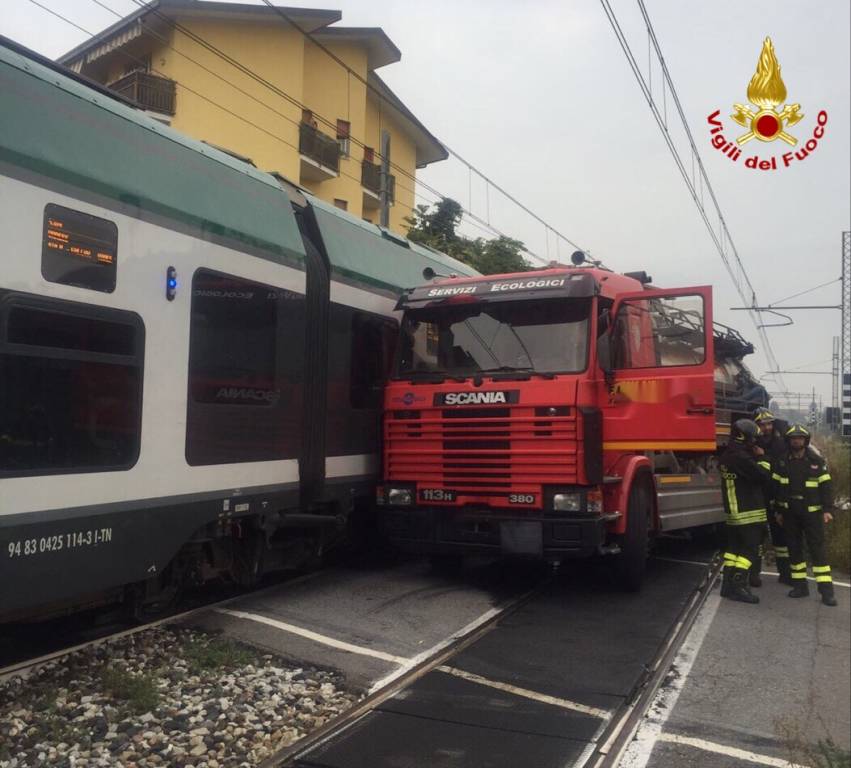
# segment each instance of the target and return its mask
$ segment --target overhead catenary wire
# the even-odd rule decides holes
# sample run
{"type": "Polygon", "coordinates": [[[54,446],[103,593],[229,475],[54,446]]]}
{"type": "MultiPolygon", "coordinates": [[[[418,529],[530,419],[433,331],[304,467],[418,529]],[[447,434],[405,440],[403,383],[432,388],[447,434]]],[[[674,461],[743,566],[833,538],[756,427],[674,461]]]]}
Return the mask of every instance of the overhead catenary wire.
{"type": "MultiPolygon", "coordinates": [[[[601,0],[602,7],[661,132],[666,144],[700,214],[712,241],[743,302],[750,307],[757,306],[756,291],[748,276],[732,237],[692,135],[679,98],[643,0],[638,1],[651,43],[659,62],[662,76],[662,90],[670,89],[673,102],[689,143],[693,161],[697,166],[700,190],[696,189],[668,128],[667,115],[661,113],[647,81],[644,77],[609,0],[601,0]],[[704,205],[703,194],[704,187],[709,196],[718,219],[717,233],[704,205]],[[732,261],[728,252],[732,251],[732,261]]],[[[765,329],[759,324],[757,313],[752,309],[748,311],[761,340],[770,370],[779,371],[781,367],[777,360],[765,329]]],[[[781,390],[786,390],[786,386],[779,373],[775,379],[781,390]]],[[[667,112],[667,95],[664,106],[667,112]]]]}
{"type": "MultiPolygon", "coordinates": [[[[300,109],[304,110],[308,108],[281,88],[273,84],[219,48],[179,23],[154,8],[149,8],[145,0],[131,0],[139,7],[147,10],[169,25],[249,77],[300,109]]],[[[446,199],[448,196],[426,183],[395,163],[389,162],[390,167],[406,178],[435,196],[436,200],[431,200],[410,187],[397,183],[399,187],[432,204],[441,199],[446,199]]],[[[219,79],[235,88],[250,98],[262,104],[280,116],[298,125],[300,121],[295,120],[272,108],[258,99],[177,49],[161,37],[157,38],[178,54],[191,61],[219,79]]],[[[463,211],[469,220],[474,221],[493,234],[505,238],[511,237],[492,224],[487,220],[462,207],[463,211]]],[[[311,109],[312,115],[319,121],[330,128],[336,129],[336,123],[311,109]]],[[[548,260],[524,245],[524,252],[529,256],[543,262],[548,260]]],[[[120,18],[124,18],[120,13],[99,0],[92,0],[99,6],[107,10],[120,18]]],[[[355,136],[350,135],[350,141],[361,147],[368,146],[355,136]]],[[[348,77],[353,75],[365,83],[361,76],[346,66],[348,77]]],[[[302,34],[311,35],[299,27],[295,22],[291,22],[302,34]]],[[[477,169],[469,167],[488,182],[486,177],[477,169]]],[[[386,98],[379,91],[375,91],[384,102],[386,98]]],[[[148,27],[146,31],[157,37],[148,27]]],[[[367,84],[370,89],[375,90],[371,84],[367,84]]],[[[380,153],[376,152],[376,157],[381,157],[380,153]]],[[[351,178],[355,178],[348,174],[343,174],[351,178]]],[[[35,3],[48,10],[45,6],[35,3]]],[[[320,43],[321,48],[326,48],[320,43]]],[[[277,11],[277,7],[271,6],[277,11]]],[[[79,29],[83,29],[75,25],[79,29]]]]}
{"type": "MultiPolygon", "coordinates": [[[[373,92],[382,101],[386,101],[386,97],[376,88],[357,72],[350,67],[338,56],[313,35],[302,27],[285,11],[268,0],[262,1],[278,15],[342,67],[352,76],[356,77],[365,87],[373,92]]],[[[445,143],[440,142],[449,153],[468,168],[469,172],[474,172],[518,207],[578,250],[585,252],[583,248],[559,231],[498,184],[445,143]]],[[[133,0],[138,3],[142,0],[133,0]]]]}
{"type": "MultiPolygon", "coordinates": [[[[298,151],[298,147],[277,134],[250,120],[243,115],[239,114],[210,98],[204,94],[181,83],[176,83],[179,87],[203,100],[218,109],[252,127],[279,142],[298,151]]],[[[509,237],[504,232],[470,212],[464,211],[468,223],[487,233],[494,234],[501,237],[509,237]]],[[[94,33],[54,10],[35,0],[28,0],[34,5],[78,30],[91,37],[94,33]]],[[[413,188],[407,187],[402,184],[396,185],[410,192],[416,197],[430,204],[435,202],[413,188]]],[[[120,53],[128,59],[141,65],[146,63],[125,51],[120,53]]],[[[360,183],[360,179],[341,170],[340,174],[360,183]]],[[[542,261],[541,257],[530,250],[526,249],[527,254],[542,261]]],[[[433,193],[438,200],[445,197],[435,190],[433,193]]],[[[150,67],[152,72],[161,76],[165,76],[154,68],[150,67]]],[[[102,7],[107,7],[98,0],[92,0],[102,7]]],[[[238,89],[239,88],[223,78],[220,79],[238,89]]],[[[120,16],[113,9],[107,9],[120,16]]]]}

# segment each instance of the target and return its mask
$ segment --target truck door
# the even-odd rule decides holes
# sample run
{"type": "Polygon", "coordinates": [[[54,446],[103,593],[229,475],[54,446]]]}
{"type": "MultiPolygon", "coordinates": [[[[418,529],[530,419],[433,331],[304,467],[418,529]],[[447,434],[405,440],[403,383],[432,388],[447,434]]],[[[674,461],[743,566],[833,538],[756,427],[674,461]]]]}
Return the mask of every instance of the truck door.
{"type": "Polygon", "coordinates": [[[702,451],[715,449],[714,358],[711,286],[667,290],[647,290],[621,294],[613,304],[611,324],[607,339],[611,372],[607,384],[607,398],[602,398],[604,450],[673,450],[702,451]]]}

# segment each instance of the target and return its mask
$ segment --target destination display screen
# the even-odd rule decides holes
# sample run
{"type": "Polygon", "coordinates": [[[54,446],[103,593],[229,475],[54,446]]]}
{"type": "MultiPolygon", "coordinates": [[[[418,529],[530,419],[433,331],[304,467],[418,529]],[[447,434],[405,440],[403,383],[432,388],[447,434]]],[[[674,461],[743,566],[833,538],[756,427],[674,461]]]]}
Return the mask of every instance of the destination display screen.
{"type": "Polygon", "coordinates": [[[76,286],[104,292],[114,292],[116,283],[117,239],[117,226],[111,221],[53,204],[48,204],[45,208],[42,243],[42,274],[46,280],[57,283],[76,286]]]}

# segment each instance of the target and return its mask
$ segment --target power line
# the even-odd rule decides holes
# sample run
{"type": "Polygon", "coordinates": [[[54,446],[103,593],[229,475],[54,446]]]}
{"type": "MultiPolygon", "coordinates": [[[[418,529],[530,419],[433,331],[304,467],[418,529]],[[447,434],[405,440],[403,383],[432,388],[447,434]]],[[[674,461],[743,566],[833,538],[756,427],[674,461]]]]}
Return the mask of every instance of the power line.
{"type": "MultiPolygon", "coordinates": [[[[819,285],[772,302],[767,306],[774,307],[783,302],[801,296],[837,282],[842,282],[842,277],[833,279],[819,285]]],[[[783,307],[777,307],[782,309],[783,307]]]]}
{"type": "MultiPolygon", "coordinates": [[[[601,0],[603,9],[669,149],[677,167],[688,188],[718,253],[744,304],[756,305],[756,292],[749,278],[730,233],[716,196],[708,177],[662,52],[643,0],[637,0],[648,32],[648,56],[651,43],[662,70],[663,112],[659,110],[650,86],[644,77],[609,1],[601,0]],[[668,125],[666,84],[670,90],[677,113],[690,145],[692,171],[691,176],[671,136],[668,125]],[[714,228],[704,204],[704,186],[708,193],[718,219],[718,233],[714,228]],[[697,181],[694,177],[695,161],[698,169],[697,181]],[[732,258],[727,254],[726,244],[728,243],[732,258]]],[[[781,369],[764,328],[760,327],[755,312],[751,309],[749,313],[763,344],[770,370],[777,371],[781,369]]],[[[778,374],[776,380],[783,391],[787,387],[778,374]]]]}
{"type": "MultiPolygon", "coordinates": [[[[339,65],[347,71],[349,76],[353,76],[374,93],[382,101],[387,101],[385,96],[357,72],[350,67],[332,51],[313,35],[302,27],[282,9],[276,6],[269,0],[262,1],[279,16],[303,35],[339,65]]],[[[548,223],[472,164],[457,153],[444,142],[440,142],[449,153],[468,168],[469,172],[474,172],[488,184],[493,187],[550,231],[578,250],[585,251],[579,245],[548,223]]],[[[133,0],[137,3],[142,0],[133,0]]]]}
{"type": "MultiPolygon", "coordinates": [[[[224,61],[295,106],[303,110],[308,108],[285,91],[267,80],[248,67],[183,25],[154,8],[148,9],[145,0],[131,0],[139,7],[148,10],[174,29],[179,31],[224,61]]],[[[273,109],[258,99],[177,49],[167,41],[157,35],[148,27],[146,31],[177,53],[254,100],[262,104],[280,116],[298,125],[299,122],[273,109]]],[[[349,68],[324,46],[285,14],[284,18],[298,30],[344,66],[350,75],[354,75],[378,95],[382,102],[387,102],[386,98],[373,86],[365,81],[360,75],[349,68]]],[[[390,166],[400,174],[426,190],[440,200],[449,197],[394,163],[390,162],[390,166]]],[[[500,237],[510,237],[484,219],[462,207],[462,209],[467,216],[484,226],[487,230],[500,237]]],[[[311,109],[311,113],[325,125],[336,130],[336,123],[311,109]]],[[[120,18],[124,18],[121,14],[98,0],[92,1],[120,18]]],[[[432,204],[433,202],[409,187],[399,184],[404,189],[432,204]]],[[[524,251],[530,256],[544,262],[548,261],[525,246],[524,251]]],[[[350,140],[358,146],[366,147],[366,143],[351,135],[350,140]]],[[[486,181],[492,184],[478,169],[468,166],[486,181]]],[[[561,237],[579,249],[574,243],[553,229],[561,237]]],[[[281,16],[280,8],[270,6],[281,16]]],[[[381,157],[380,153],[376,152],[377,157],[381,157]]],[[[502,189],[493,185],[505,194],[502,189]]],[[[351,178],[351,174],[344,174],[351,178]]],[[[542,219],[537,219],[545,224],[542,219]]]]}
{"type": "MultiPolygon", "coordinates": [[[[200,98],[206,102],[261,132],[284,145],[299,151],[298,146],[217,102],[205,95],[181,83],[176,83],[180,88],[200,98]]],[[[93,33],[61,14],[35,0],[28,0],[33,4],[92,38],[93,33]]],[[[472,223],[480,229],[504,237],[509,237],[494,226],[468,211],[464,211],[468,219],[468,223],[472,223]]],[[[412,188],[399,184],[397,185],[430,204],[434,202],[412,188]]],[[[125,51],[119,51],[126,58],[141,65],[146,63],[125,51]]],[[[244,93],[240,88],[224,78],[211,71],[206,70],[221,80],[244,93]]],[[[92,1],[123,19],[114,9],[108,8],[98,0],[92,1]]],[[[340,169],[340,174],[360,183],[360,179],[340,169]]],[[[538,255],[527,249],[527,253],[535,258],[542,259],[538,255]]],[[[166,77],[164,73],[159,72],[151,66],[151,71],[161,76],[166,77]]],[[[445,197],[436,191],[432,192],[439,198],[445,197]]],[[[196,63],[190,57],[185,57],[196,63]]],[[[271,111],[278,113],[269,107],[271,111]]],[[[426,189],[432,190],[426,185],[426,189]]],[[[259,102],[266,106],[264,102],[259,102]]]]}

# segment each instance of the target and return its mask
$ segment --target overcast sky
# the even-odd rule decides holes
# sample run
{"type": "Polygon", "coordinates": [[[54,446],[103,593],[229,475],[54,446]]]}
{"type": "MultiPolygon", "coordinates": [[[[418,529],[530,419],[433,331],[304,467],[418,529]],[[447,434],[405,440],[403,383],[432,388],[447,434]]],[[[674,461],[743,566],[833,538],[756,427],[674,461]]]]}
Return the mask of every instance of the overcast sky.
{"type": "MultiPolygon", "coordinates": [[[[713,285],[716,319],[735,327],[759,347],[757,333],[746,313],[729,310],[740,301],[623,54],[599,0],[454,1],[350,0],[327,3],[290,1],[288,5],[342,10],[344,26],[381,26],[402,52],[402,61],[379,70],[381,75],[438,138],[556,228],[616,271],[646,269],[661,286],[713,285]]],[[[842,230],[851,229],[849,121],[851,3],[846,0],[743,2],[739,0],[644,0],[690,126],[733,239],[762,305],[832,280],[831,285],[794,300],[792,304],[839,304],[842,230]],[[746,90],[766,35],[772,38],[788,92],[787,103],[800,103],[803,119],[788,131],[797,138],[799,150],[811,136],[821,109],[828,114],[824,135],[808,158],[772,172],[746,169],[747,157],[777,158],[790,149],[782,142],[748,142],[736,164],[711,146],[707,116],[720,108],[725,137],[733,139],[745,132],[729,120],[733,103],[747,103],[746,90]]],[[[546,235],[543,227],[474,177],[471,197],[468,170],[455,159],[422,171],[422,180],[523,242],[536,254],[566,260],[573,248],[546,235]]],[[[795,325],[767,331],[781,368],[829,372],[833,337],[841,332],[837,310],[793,311],[795,325]]],[[[86,36],[26,0],[3,0],[0,32],[52,58],[80,43],[86,36]]],[[[612,0],[613,9],[646,76],[648,63],[647,35],[636,0],[612,0]]],[[[38,0],[86,29],[98,32],[116,19],[92,0],[38,0]]],[[[784,375],[789,392],[810,392],[813,387],[830,405],[830,376],[784,375]]],[[[758,377],[769,370],[762,349],[747,360],[758,377]]],[[[688,158],[667,94],[672,137],[688,158]]],[[[137,8],[131,0],[100,0],[123,14],[137,8]]],[[[654,60],[651,80],[661,106],[660,72],[654,60]]],[[[770,391],[778,390],[771,377],[764,380],[770,391]]]]}

